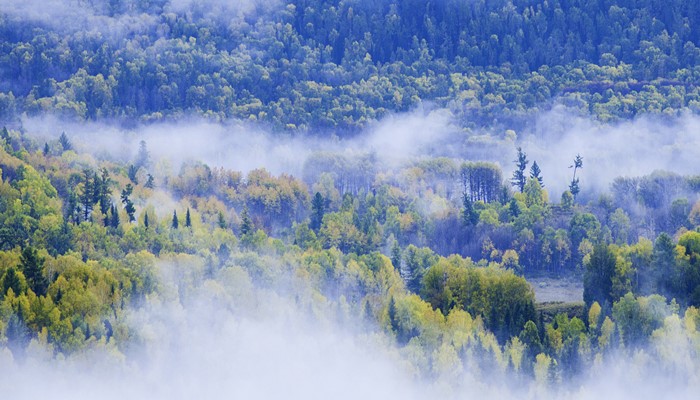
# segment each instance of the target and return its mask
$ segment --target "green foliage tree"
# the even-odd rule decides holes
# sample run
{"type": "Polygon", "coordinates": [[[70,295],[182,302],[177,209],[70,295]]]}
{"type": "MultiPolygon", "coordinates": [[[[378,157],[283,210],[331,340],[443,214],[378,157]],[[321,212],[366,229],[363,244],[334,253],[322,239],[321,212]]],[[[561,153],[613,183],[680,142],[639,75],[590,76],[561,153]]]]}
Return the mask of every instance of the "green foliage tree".
{"type": "Polygon", "coordinates": [[[176,210],[174,210],[171,222],[171,227],[174,229],[178,229],[179,227],[179,221],[176,210]]]}

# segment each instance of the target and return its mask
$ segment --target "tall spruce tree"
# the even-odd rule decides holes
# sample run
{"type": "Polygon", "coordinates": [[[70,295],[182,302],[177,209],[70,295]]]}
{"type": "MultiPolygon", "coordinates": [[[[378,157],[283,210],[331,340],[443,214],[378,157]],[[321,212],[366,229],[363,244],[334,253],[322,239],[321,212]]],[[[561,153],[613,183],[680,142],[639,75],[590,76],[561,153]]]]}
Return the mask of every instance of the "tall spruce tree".
{"type": "Polygon", "coordinates": [[[512,185],[514,186],[522,193],[527,182],[527,177],[525,173],[527,166],[529,162],[525,153],[523,152],[521,147],[517,147],[517,158],[514,162],[516,165],[516,169],[513,173],[513,176],[511,180],[512,185]]]}
{"type": "Polygon", "coordinates": [[[325,210],[324,202],[325,203],[323,196],[317,191],[312,202],[312,212],[310,224],[310,228],[316,232],[321,228],[323,218],[325,210]]]}
{"type": "Polygon", "coordinates": [[[530,169],[530,178],[536,179],[539,183],[541,188],[545,188],[544,187],[543,179],[541,175],[541,170],[539,166],[536,161],[533,161],[533,163],[530,169]]]}
{"type": "Polygon", "coordinates": [[[44,258],[39,257],[37,250],[31,246],[26,246],[23,250],[20,259],[20,268],[26,279],[29,288],[38,296],[44,296],[48,288],[48,281],[43,273],[44,258]]]}

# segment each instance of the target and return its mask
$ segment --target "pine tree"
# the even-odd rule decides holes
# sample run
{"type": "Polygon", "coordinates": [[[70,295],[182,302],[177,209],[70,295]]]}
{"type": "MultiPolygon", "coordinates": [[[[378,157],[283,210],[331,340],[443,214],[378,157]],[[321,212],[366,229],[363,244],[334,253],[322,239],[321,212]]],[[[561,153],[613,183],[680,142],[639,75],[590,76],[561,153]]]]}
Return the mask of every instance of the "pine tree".
{"type": "Polygon", "coordinates": [[[402,254],[401,249],[397,240],[394,240],[394,242],[391,251],[391,258],[392,264],[396,270],[398,270],[400,275],[402,270],[401,267],[402,254]]]}
{"type": "Polygon", "coordinates": [[[20,267],[27,281],[29,288],[38,296],[44,296],[48,288],[48,280],[44,277],[43,270],[44,259],[38,256],[37,250],[31,246],[28,246],[24,248],[20,257],[20,267]]]}
{"type": "Polygon", "coordinates": [[[149,227],[149,219],[148,214],[146,211],[144,214],[144,226],[147,231],[149,227]]]}
{"type": "Polygon", "coordinates": [[[110,224],[112,228],[118,228],[120,223],[120,219],[119,214],[117,207],[113,204],[111,208],[111,215],[110,224]]]}
{"type": "Polygon", "coordinates": [[[516,165],[516,169],[513,174],[511,181],[512,185],[514,186],[522,193],[524,189],[525,185],[527,181],[527,176],[525,175],[525,171],[529,162],[528,161],[525,153],[523,152],[521,146],[516,149],[518,153],[517,158],[514,162],[516,165]]]}
{"type": "Polygon", "coordinates": [[[172,221],[171,225],[173,229],[178,229],[179,227],[179,222],[176,210],[174,210],[173,214],[172,221]]]}
{"type": "Polygon", "coordinates": [[[139,168],[132,164],[128,166],[127,174],[130,180],[134,185],[138,185],[138,179],[137,175],[139,168]]]}
{"type": "Polygon", "coordinates": [[[145,184],[145,187],[150,189],[154,189],[155,187],[154,177],[149,173],[148,175],[147,173],[147,180],[145,184]]]}
{"type": "Polygon", "coordinates": [[[536,179],[539,183],[541,188],[544,188],[543,179],[541,175],[541,171],[536,161],[533,161],[533,163],[530,170],[530,178],[536,179]]]}
{"type": "Polygon", "coordinates": [[[248,214],[248,209],[246,205],[243,210],[241,216],[241,223],[240,227],[241,235],[246,235],[252,232],[253,228],[253,224],[248,214]]]}
{"type": "Polygon", "coordinates": [[[80,199],[81,199],[83,218],[84,221],[88,221],[93,207],[93,191],[92,187],[94,183],[91,183],[91,172],[86,168],[83,172],[84,176],[83,189],[80,199]]]}
{"type": "Polygon", "coordinates": [[[312,202],[312,214],[310,224],[310,228],[316,232],[319,230],[322,224],[323,216],[325,211],[324,208],[324,199],[322,195],[317,191],[312,202]]]}
{"type": "Polygon", "coordinates": [[[122,203],[123,203],[129,219],[129,223],[135,221],[135,208],[133,203],[130,199],[129,196],[132,194],[133,188],[131,184],[127,184],[124,190],[122,191],[121,196],[122,203]]]}
{"type": "Polygon", "coordinates": [[[148,168],[150,164],[150,155],[147,149],[147,145],[145,141],[141,139],[139,146],[139,151],[136,158],[135,163],[136,169],[141,168],[148,168]]]}
{"type": "Polygon", "coordinates": [[[465,194],[463,197],[463,202],[462,221],[464,225],[468,226],[472,226],[477,224],[479,219],[479,215],[477,211],[473,208],[473,203],[468,195],[465,194]]]}
{"type": "Polygon", "coordinates": [[[398,333],[400,328],[399,325],[397,315],[397,310],[395,300],[393,296],[391,296],[389,302],[387,311],[391,329],[393,332],[398,333]]]}
{"type": "Polygon", "coordinates": [[[9,289],[12,289],[15,295],[21,294],[22,288],[21,282],[15,268],[11,266],[6,271],[2,279],[2,292],[0,295],[6,294],[9,289]]]}
{"type": "Polygon", "coordinates": [[[228,228],[227,227],[227,224],[223,213],[224,212],[220,211],[218,213],[218,224],[219,228],[224,229],[228,228]]]}
{"type": "Polygon", "coordinates": [[[580,191],[579,183],[579,179],[575,176],[578,169],[582,169],[583,162],[583,158],[578,153],[574,161],[573,165],[568,168],[574,168],[573,177],[571,183],[569,186],[569,190],[575,199],[580,191]]]}
{"type": "Polygon", "coordinates": [[[59,138],[59,143],[61,146],[63,152],[67,151],[72,150],[72,145],[65,132],[62,132],[61,136],[59,138]]]}
{"type": "Polygon", "coordinates": [[[101,173],[99,189],[99,201],[100,209],[103,214],[107,214],[110,207],[112,205],[111,200],[111,191],[110,187],[112,182],[109,176],[109,172],[106,168],[102,168],[101,173]]]}
{"type": "Polygon", "coordinates": [[[186,213],[185,222],[185,226],[189,228],[191,227],[191,219],[190,210],[191,209],[187,208],[186,213]]]}
{"type": "Polygon", "coordinates": [[[43,154],[45,157],[50,155],[50,148],[48,144],[49,143],[45,143],[44,149],[43,150],[43,154]]]}

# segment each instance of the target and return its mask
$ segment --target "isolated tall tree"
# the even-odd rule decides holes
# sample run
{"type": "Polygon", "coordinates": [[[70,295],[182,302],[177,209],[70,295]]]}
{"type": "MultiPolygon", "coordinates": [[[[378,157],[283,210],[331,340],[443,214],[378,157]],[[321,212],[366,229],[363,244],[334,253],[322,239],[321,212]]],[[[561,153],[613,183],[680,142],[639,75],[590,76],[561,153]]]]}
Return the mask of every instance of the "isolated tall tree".
{"type": "Polygon", "coordinates": [[[91,172],[86,168],[83,172],[84,176],[83,189],[80,199],[82,206],[83,220],[88,222],[93,206],[93,191],[92,187],[94,182],[91,183],[91,172]]]}
{"type": "Polygon", "coordinates": [[[533,163],[530,169],[530,178],[536,179],[539,183],[540,187],[544,188],[543,178],[542,178],[541,174],[541,170],[536,161],[533,161],[533,163]]]}
{"type": "Polygon", "coordinates": [[[146,211],[144,214],[144,226],[147,231],[149,227],[149,219],[148,214],[146,211]]]}
{"type": "Polygon", "coordinates": [[[516,165],[516,169],[513,174],[511,181],[512,185],[514,186],[522,193],[527,182],[527,177],[525,173],[526,169],[529,162],[527,159],[526,154],[523,152],[521,147],[517,147],[517,158],[514,162],[516,165]]]}
{"type": "Polygon", "coordinates": [[[186,211],[185,222],[185,226],[189,228],[192,224],[191,223],[191,219],[190,210],[188,207],[186,211]]]}
{"type": "Polygon", "coordinates": [[[111,184],[112,182],[109,176],[109,172],[106,168],[102,168],[100,180],[99,185],[99,201],[100,209],[103,214],[107,214],[111,205],[111,184]]]}
{"type": "Polygon", "coordinates": [[[179,221],[176,210],[174,210],[172,219],[171,226],[174,229],[178,229],[179,227],[179,221]]]}
{"type": "Polygon", "coordinates": [[[38,256],[37,250],[31,246],[28,246],[24,248],[20,257],[20,268],[26,279],[28,285],[37,296],[45,296],[49,284],[43,273],[44,258],[38,256]]]}
{"type": "Polygon", "coordinates": [[[49,143],[45,143],[45,144],[43,151],[43,155],[46,156],[44,157],[49,156],[50,152],[50,148],[48,144],[49,143]]]}
{"type": "Polygon", "coordinates": [[[577,170],[582,168],[583,162],[583,158],[578,153],[574,161],[573,165],[569,167],[574,169],[573,173],[573,177],[570,185],[569,190],[574,197],[575,198],[580,191],[579,180],[576,175],[577,170]]]}

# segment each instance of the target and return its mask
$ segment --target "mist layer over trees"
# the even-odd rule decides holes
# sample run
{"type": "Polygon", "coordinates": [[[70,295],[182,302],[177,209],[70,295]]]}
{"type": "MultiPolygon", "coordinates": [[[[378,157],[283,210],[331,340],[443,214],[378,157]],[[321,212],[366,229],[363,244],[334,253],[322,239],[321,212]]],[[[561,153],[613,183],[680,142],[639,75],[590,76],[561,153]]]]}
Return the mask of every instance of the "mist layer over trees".
{"type": "MultiPolygon", "coordinates": [[[[0,7],[0,383],[20,382],[34,373],[55,384],[93,378],[79,398],[105,392],[142,397],[151,383],[157,399],[202,394],[191,389],[225,383],[240,397],[326,398],[340,390],[349,398],[575,397],[693,398],[700,379],[700,176],[695,168],[697,115],[698,6],[680,1],[389,1],[176,1],[44,2],[30,1],[0,7]],[[550,281],[571,283],[579,291],[558,302],[539,303],[535,293],[550,281]],[[264,373],[277,383],[260,382],[264,373]]],[[[32,393],[30,385],[15,385],[8,393],[24,398],[32,393]]]]}

